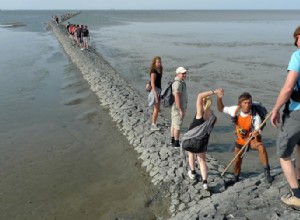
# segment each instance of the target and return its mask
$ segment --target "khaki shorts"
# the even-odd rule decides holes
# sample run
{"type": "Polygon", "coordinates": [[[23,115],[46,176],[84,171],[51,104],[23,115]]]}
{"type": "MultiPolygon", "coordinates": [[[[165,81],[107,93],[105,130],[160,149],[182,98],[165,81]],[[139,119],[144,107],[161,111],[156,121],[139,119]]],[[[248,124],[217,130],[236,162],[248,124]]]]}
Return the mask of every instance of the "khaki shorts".
{"type": "Polygon", "coordinates": [[[298,111],[293,111],[288,115],[290,116],[283,115],[282,123],[283,123],[278,135],[277,144],[277,155],[281,158],[285,158],[291,156],[296,145],[300,146],[300,110],[296,110],[298,111]]]}
{"type": "Polygon", "coordinates": [[[83,37],[83,42],[87,44],[88,42],[88,37],[83,37]]]}
{"type": "Polygon", "coordinates": [[[183,119],[180,117],[179,110],[173,109],[173,107],[171,113],[172,127],[176,129],[176,130],[180,130],[181,127],[183,122],[183,119]]]}

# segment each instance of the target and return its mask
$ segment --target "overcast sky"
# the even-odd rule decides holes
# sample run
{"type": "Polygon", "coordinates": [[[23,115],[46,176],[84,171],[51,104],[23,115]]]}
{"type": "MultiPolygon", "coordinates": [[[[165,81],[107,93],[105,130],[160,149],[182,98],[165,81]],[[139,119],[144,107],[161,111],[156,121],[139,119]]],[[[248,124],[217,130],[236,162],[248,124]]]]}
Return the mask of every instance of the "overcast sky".
{"type": "Polygon", "coordinates": [[[284,9],[300,9],[300,0],[1,0],[0,9],[82,9],[80,10],[89,9],[284,9]]]}

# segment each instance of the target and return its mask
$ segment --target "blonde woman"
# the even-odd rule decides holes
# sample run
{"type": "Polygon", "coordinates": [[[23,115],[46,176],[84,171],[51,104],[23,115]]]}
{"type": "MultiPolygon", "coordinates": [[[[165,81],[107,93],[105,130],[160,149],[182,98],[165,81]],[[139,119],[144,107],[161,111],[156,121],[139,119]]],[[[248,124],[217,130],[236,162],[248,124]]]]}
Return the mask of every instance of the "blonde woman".
{"type": "Polygon", "coordinates": [[[161,86],[161,82],[163,71],[162,62],[161,57],[157,56],[155,56],[152,60],[149,73],[150,74],[151,90],[150,94],[149,95],[149,106],[154,106],[154,108],[152,116],[152,121],[151,130],[154,131],[160,130],[156,123],[160,109],[160,98],[161,86]]]}
{"type": "Polygon", "coordinates": [[[212,103],[210,96],[218,93],[222,90],[218,89],[210,91],[203,92],[198,94],[196,105],[196,114],[189,128],[188,132],[183,135],[182,142],[183,148],[188,151],[189,165],[190,169],[188,173],[189,178],[193,180],[196,179],[195,162],[195,156],[199,163],[203,184],[203,188],[207,190],[208,188],[207,177],[208,179],[208,170],[206,162],[206,155],[207,147],[210,135],[211,132],[217,119],[214,113],[210,107],[212,103]]]}

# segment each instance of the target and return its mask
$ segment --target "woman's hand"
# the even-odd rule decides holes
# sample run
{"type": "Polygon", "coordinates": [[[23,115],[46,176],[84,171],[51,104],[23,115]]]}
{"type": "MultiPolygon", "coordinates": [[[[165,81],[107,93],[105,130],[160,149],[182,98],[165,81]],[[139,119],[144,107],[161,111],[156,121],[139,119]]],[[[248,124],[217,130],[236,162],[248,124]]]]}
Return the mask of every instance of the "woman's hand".
{"type": "Polygon", "coordinates": [[[214,91],[214,93],[218,96],[216,97],[222,98],[224,95],[224,90],[221,88],[219,88],[214,91]]]}
{"type": "Polygon", "coordinates": [[[180,118],[183,119],[185,115],[185,112],[181,110],[179,110],[180,118]]]}

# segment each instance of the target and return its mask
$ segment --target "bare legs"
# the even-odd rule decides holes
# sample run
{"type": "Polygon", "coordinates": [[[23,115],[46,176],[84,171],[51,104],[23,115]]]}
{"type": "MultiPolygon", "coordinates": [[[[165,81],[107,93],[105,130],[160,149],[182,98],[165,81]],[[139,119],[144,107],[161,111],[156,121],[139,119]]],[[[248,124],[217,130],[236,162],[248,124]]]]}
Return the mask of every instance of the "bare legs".
{"type": "Polygon", "coordinates": [[[285,176],[287,180],[287,181],[292,189],[298,188],[298,181],[297,181],[295,169],[290,156],[286,158],[280,158],[280,163],[285,176]]]}
{"type": "Polygon", "coordinates": [[[152,118],[152,124],[156,124],[157,118],[158,118],[158,114],[160,110],[160,102],[156,103],[155,102],[152,118]]]}
{"type": "Polygon", "coordinates": [[[203,180],[207,180],[208,174],[208,170],[206,162],[206,152],[202,153],[194,154],[190,152],[188,152],[189,161],[189,165],[191,170],[195,170],[195,156],[193,155],[196,155],[198,162],[199,162],[201,175],[203,180]]]}
{"type": "Polygon", "coordinates": [[[297,180],[300,176],[300,148],[297,144],[296,147],[296,153],[297,157],[296,162],[296,169],[294,166],[292,162],[291,157],[281,158],[280,159],[280,163],[285,176],[287,180],[287,181],[292,189],[298,188],[298,180],[297,180]]]}
{"type": "Polygon", "coordinates": [[[297,179],[300,179],[300,146],[298,145],[296,145],[296,158],[297,156],[296,165],[296,175],[297,179]]]}
{"type": "Polygon", "coordinates": [[[180,134],[180,130],[175,129],[175,128],[172,124],[171,129],[171,137],[174,137],[175,140],[179,140],[180,134]]]}

